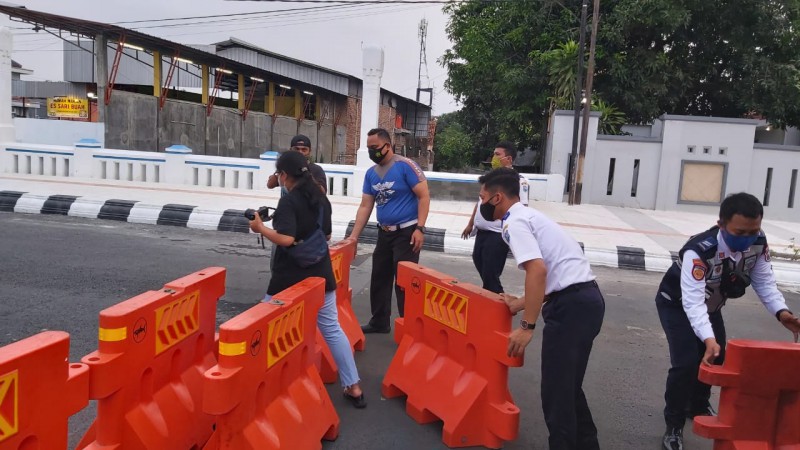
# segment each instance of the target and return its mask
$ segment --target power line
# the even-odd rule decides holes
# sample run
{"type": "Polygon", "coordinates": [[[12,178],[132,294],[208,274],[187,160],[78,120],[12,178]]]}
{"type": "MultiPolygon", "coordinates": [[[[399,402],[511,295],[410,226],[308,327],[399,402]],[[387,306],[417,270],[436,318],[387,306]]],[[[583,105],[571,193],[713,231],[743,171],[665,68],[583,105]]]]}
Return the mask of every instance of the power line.
{"type": "MultiPolygon", "coordinates": [[[[300,8],[282,9],[267,11],[201,16],[160,19],[153,19],[132,21],[112,22],[112,25],[184,20],[208,18],[213,20],[157,25],[151,25],[131,28],[137,30],[163,28],[172,28],[211,25],[232,22],[239,23],[244,21],[259,22],[272,20],[287,16],[295,17],[339,12],[344,9],[378,7],[382,6],[380,1],[354,3],[349,1],[342,4],[300,8]],[[238,16],[251,16],[237,19],[228,18],[238,16]]],[[[27,33],[15,33],[14,36],[38,36],[38,32],[29,32],[27,33]]]]}
{"type": "MultiPolygon", "coordinates": [[[[379,11],[355,13],[345,15],[321,17],[306,19],[300,19],[293,21],[283,21],[277,24],[270,24],[270,28],[278,28],[300,24],[306,24],[322,22],[332,20],[336,20],[371,16],[388,13],[392,13],[409,11],[417,8],[402,7],[395,9],[388,9],[379,11]]],[[[234,28],[230,29],[222,29],[211,31],[206,30],[186,33],[167,34],[161,35],[163,38],[194,35],[206,35],[212,33],[230,32],[254,30],[263,29],[263,25],[259,26],[234,28]]],[[[231,25],[220,25],[223,27],[227,27],[231,25]]]]}
{"type": "Polygon", "coordinates": [[[296,11],[310,10],[331,8],[333,6],[323,6],[319,7],[310,7],[286,9],[239,13],[219,14],[200,16],[194,16],[170,18],[153,19],[129,21],[122,21],[116,22],[113,24],[130,24],[152,22],[174,21],[181,20],[189,20],[209,18],[232,17],[256,15],[267,14],[296,11]]]}
{"type": "MultiPolygon", "coordinates": [[[[335,13],[342,9],[367,6],[368,7],[371,5],[332,5],[318,8],[309,8],[315,11],[310,11],[306,13],[297,13],[297,12],[278,14],[274,14],[262,17],[250,17],[235,19],[222,19],[203,21],[158,25],[154,25],[137,27],[132,27],[132,29],[138,30],[158,28],[174,28],[190,26],[194,26],[211,25],[221,23],[229,23],[231,22],[240,23],[244,21],[255,22],[267,21],[286,16],[297,16],[314,15],[329,12],[335,13]],[[326,11],[314,12],[320,9],[326,9],[326,11]],[[338,11],[330,11],[335,8],[338,11]]],[[[281,12],[291,11],[289,10],[278,10],[281,12]]],[[[302,8],[297,10],[303,10],[302,8]]]]}
{"type": "MultiPolygon", "coordinates": [[[[464,3],[470,0],[225,0],[228,1],[252,1],[270,3],[329,3],[352,4],[439,4],[464,3]]],[[[487,3],[524,3],[530,0],[481,0],[487,3]]]]}

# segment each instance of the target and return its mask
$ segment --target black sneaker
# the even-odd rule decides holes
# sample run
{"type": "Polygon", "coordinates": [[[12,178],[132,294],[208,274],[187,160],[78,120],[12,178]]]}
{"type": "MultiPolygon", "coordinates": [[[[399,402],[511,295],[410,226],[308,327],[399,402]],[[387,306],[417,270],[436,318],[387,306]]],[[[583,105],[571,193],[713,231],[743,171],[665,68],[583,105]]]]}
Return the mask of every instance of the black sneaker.
{"type": "Polygon", "coordinates": [[[682,428],[667,428],[667,429],[663,437],[662,446],[662,450],[683,450],[682,428]]]}
{"type": "Polygon", "coordinates": [[[362,332],[366,334],[373,333],[378,333],[385,334],[390,333],[391,329],[391,327],[387,327],[382,329],[381,328],[377,328],[370,324],[368,324],[361,326],[361,328],[362,332]]]}
{"type": "Polygon", "coordinates": [[[690,410],[687,414],[688,417],[692,419],[697,416],[717,416],[717,413],[711,405],[706,405],[705,407],[697,408],[690,410]]]}

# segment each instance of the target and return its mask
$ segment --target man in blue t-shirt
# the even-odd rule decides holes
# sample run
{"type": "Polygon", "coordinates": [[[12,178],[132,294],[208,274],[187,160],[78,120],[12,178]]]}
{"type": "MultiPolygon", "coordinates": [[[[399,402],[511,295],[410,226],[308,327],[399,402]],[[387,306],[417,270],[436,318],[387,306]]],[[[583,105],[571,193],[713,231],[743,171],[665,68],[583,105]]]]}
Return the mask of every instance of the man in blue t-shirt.
{"type": "Polygon", "coordinates": [[[390,333],[392,284],[395,288],[399,317],[404,316],[404,293],[395,283],[398,261],[409,261],[417,263],[424,240],[425,226],[429,210],[430,200],[427,181],[421,169],[415,162],[394,153],[389,133],[385,129],[377,128],[368,131],[367,144],[370,159],[377,164],[367,171],[364,182],[362,199],[352,232],[347,240],[356,241],[366,225],[374,207],[377,207],[378,237],[372,260],[373,264],[371,279],[370,297],[372,317],[368,324],[362,326],[363,333],[390,333]]]}

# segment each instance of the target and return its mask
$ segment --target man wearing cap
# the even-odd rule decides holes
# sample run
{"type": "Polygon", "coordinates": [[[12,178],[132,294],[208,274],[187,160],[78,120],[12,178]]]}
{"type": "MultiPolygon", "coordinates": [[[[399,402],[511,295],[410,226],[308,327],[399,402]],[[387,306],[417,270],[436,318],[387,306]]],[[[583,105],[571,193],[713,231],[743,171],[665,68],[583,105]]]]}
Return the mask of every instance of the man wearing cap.
{"type": "Polygon", "coordinates": [[[370,298],[372,317],[368,324],[361,326],[363,333],[389,333],[391,329],[391,315],[392,285],[396,295],[399,317],[404,316],[404,293],[396,284],[397,265],[401,261],[419,262],[419,254],[424,242],[425,224],[429,213],[430,199],[427,180],[420,167],[413,161],[394,153],[390,134],[383,128],[369,130],[366,143],[370,158],[375,164],[365,175],[362,199],[352,231],[346,241],[356,241],[366,225],[374,206],[377,210],[378,234],[376,246],[373,253],[370,289],[370,298]]]}
{"type": "MultiPolygon", "coordinates": [[[[323,192],[323,193],[327,193],[327,177],[322,167],[311,161],[311,141],[306,135],[297,135],[292,138],[290,149],[298,152],[305,156],[308,162],[308,168],[314,179],[319,185],[323,192]]],[[[268,189],[272,189],[279,186],[277,174],[273,174],[268,178],[267,185],[268,189]]]]}

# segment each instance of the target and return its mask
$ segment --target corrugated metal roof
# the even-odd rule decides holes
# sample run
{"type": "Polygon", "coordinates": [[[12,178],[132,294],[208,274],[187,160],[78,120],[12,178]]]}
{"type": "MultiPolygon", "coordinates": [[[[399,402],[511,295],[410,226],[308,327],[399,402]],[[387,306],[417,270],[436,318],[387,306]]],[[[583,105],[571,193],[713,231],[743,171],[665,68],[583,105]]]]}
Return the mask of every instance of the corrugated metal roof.
{"type": "MultiPolygon", "coordinates": [[[[95,83],[96,79],[94,59],[93,55],[94,41],[88,40],[77,42],[64,42],[64,79],[71,82],[82,83],[95,83]]],[[[149,53],[126,48],[123,50],[125,57],[121,58],[116,83],[120,84],[143,85],[153,85],[153,55],[149,53]]],[[[186,88],[202,88],[202,83],[199,66],[179,62],[176,69],[171,85],[186,88]]],[[[166,82],[167,72],[171,58],[162,56],[162,85],[166,82]]],[[[113,61],[116,49],[108,47],[107,52],[109,61],[113,61]]],[[[109,72],[111,68],[109,64],[109,72]]]]}
{"type": "Polygon", "coordinates": [[[217,54],[232,60],[236,61],[293,79],[343,95],[348,95],[348,78],[312,67],[277,58],[270,55],[261,54],[251,49],[240,47],[232,47],[217,50],[217,54]]]}
{"type": "MultiPolygon", "coordinates": [[[[217,54],[206,51],[209,46],[188,46],[114,25],[58,15],[32,10],[0,1],[0,12],[43,29],[64,30],[77,35],[93,39],[96,35],[104,35],[111,41],[118,41],[124,36],[127,43],[143,47],[151,51],[158,51],[168,57],[180,53],[181,57],[191,60],[196,64],[205,64],[211,67],[222,67],[247,77],[268,78],[273,81],[292,85],[301,89],[323,89],[342,95],[353,95],[353,88],[339,79],[355,80],[362,81],[356,77],[265,50],[235,38],[216,44],[217,54]],[[241,52],[222,52],[233,48],[240,48],[241,52]],[[249,61],[255,56],[253,62],[243,62],[232,58],[234,57],[249,61]],[[273,71],[263,67],[275,67],[273,71]]],[[[83,68],[78,68],[73,64],[68,77],[65,63],[65,79],[87,80],[94,76],[93,61],[90,56],[90,62],[83,64],[83,68]]],[[[382,91],[414,103],[421,109],[430,107],[382,88],[382,91]]],[[[226,77],[224,84],[235,86],[235,77],[226,77]]],[[[130,80],[140,79],[140,74],[126,74],[130,80]]],[[[140,80],[145,84],[152,84],[152,74],[145,80],[140,80]]],[[[140,84],[118,79],[118,83],[140,84]]],[[[67,53],[75,55],[86,52],[80,51],[67,53]]],[[[112,54],[109,60],[109,67],[114,59],[112,54]]],[[[127,55],[131,49],[124,49],[127,55]]],[[[136,72],[141,68],[133,68],[136,72]]],[[[126,57],[123,61],[131,59],[126,57]]]]}
{"type": "Polygon", "coordinates": [[[87,89],[85,85],[66,82],[37,81],[19,80],[12,80],[12,96],[16,97],[39,98],[45,98],[59,96],[69,96],[85,98],[87,94],[87,89]]]}

